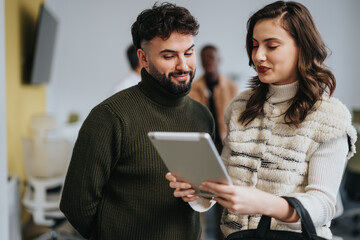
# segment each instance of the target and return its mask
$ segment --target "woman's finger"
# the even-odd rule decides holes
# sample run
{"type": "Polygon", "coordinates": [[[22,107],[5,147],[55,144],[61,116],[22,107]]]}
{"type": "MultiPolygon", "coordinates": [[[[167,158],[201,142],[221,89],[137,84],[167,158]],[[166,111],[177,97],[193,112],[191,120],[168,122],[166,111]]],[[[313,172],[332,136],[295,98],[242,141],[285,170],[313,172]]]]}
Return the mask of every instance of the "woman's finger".
{"type": "Polygon", "coordinates": [[[240,205],[234,204],[234,203],[222,198],[217,197],[213,199],[215,200],[215,201],[222,206],[230,211],[230,212],[238,214],[247,214],[244,212],[239,212],[238,206],[240,205]]]}
{"type": "Polygon", "coordinates": [[[234,190],[233,186],[229,185],[216,183],[210,182],[205,182],[200,185],[200,189],[204,191],[207,191],[213,193],[222,197],[226,194],[228,195],[233,193],[234,191],[234,190]]]}

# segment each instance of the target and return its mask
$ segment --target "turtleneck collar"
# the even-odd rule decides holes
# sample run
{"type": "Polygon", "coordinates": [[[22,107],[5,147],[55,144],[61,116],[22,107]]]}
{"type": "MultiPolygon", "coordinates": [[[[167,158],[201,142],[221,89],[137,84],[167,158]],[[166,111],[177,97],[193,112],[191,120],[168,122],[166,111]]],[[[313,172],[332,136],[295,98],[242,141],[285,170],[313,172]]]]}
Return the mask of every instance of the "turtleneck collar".
{"type": "Polygon", "coordinates": [[[272,104],[275,104],[285,102],[293,98],[296,94],[299,86],[299,82],[297,81],[289,84],[281,85],[279,85],[269,84],[269,90],[267,96],[268,100],[267,101],[272,104]]]}
{"type": "Polygon", "coordinates": [[[182,94],[178,95],[171,93],[162,86],[159,83],[156,79],[155,79],[143,68],[141,71],[141,81],[138,85],[143,93],[152,100],[161,105],[169,107],[173,107],[181,105],[185,100],[186,95],[188,94],[190,90],[182,94]]]}

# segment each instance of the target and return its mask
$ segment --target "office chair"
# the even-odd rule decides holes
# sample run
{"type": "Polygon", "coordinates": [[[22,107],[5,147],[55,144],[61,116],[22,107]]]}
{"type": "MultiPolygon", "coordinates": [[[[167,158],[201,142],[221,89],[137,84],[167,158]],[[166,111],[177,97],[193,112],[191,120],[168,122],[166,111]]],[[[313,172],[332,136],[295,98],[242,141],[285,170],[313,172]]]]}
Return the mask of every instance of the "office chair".
{"type": "Polygon", "coordinates": [[[61,193],[69,160],[69,145],[66,139],[62,138],[55,138],[51,139],[32,137],[23,137],[22,141],[24,154],[26,177],[27,177],[24,196],[22,202],[28,212],[32,214],[33,220],[35,224],[45,226],[50,228],[50,232],[39,237],[38,240],[55,239],[80,239],[67,235],[56,232],[55,229],[65,218],[59,209],[59,205],[61,193]]]}

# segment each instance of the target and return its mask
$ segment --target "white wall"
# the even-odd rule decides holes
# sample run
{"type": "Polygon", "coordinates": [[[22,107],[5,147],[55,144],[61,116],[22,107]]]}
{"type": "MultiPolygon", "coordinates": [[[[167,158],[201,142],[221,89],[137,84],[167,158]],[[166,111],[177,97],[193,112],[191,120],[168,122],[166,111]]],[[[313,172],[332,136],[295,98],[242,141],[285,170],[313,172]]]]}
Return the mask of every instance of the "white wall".
{"type": "Polygon", "coordinates": [[[0,199],[0,239],[9,240],[9,226],[7,194],[8,191],[7,186],[7,161],[6,128],[6,110],[5,77],[5,38],[4,9],[4,0],[0,0],[0,192],[2,193],[0,199]]]}
{"type": "MultiPolygon", "coordinates": [[[[47,93],[48,111],[55,114],[62,123],[71,111],[78,112],[83,120],[94,106],[107,97],[110,88],[129,72],[124,50],[131,41],[130,25],[135,21],[136,17],[143,9],[151,7],[155,0],[121,0],[61,0],[47,0],[49,6],[58,17],[60,24],[53,71],[47,93]]],[[[360,97],[357,91],[360,84],[357,78],[360,74],[357,58],[360,54],[360,33],[359,29],[360,17],[357,12],[360,7],[360,1],[354,0],[338,1],[334,0],[301,1],[310,10],[321,33],[332,54],[327,62],[337,77],[338,85],[334,95],[339,98],[350,108],[356,107],[360,108],[360,97]]],[[[238,83],[246,81],[255,72],[249,67],[245,47],[246,22],[250,14],[271,1],[267,0],[229,0],[225,1],[211,0],[171,0],[179,5],[187,7],[196,17],[200,23],[200,32],[195,41],[198,51],[205,43],[215,43],[219,48],[223,61],[221,67],[224,74],[238,76],[238,83]]],[[[199,63],[197,77],[203,72],[199,63]]]]}
{"type": "Polygon", "coordinates": [[[336,4],[333,6],[332,10],[329,14],[332,21],[328,26],[325,22],[324,28],[327,35],[323,38],[328,40],[328,45],[332,52],[330,59],[329,65],[332,69],[337,79],[337,88],[334,95],[342,100],[349,108],[360,108],[360,94],[359,96],[360,83],[359,79],[360,73],[360,68],[358,58],[360,51],[360,26],[359,28],[360,20],[359,10],[360,8],[360,1],[354,0],[338,1],[334,0],[336,4]]]}

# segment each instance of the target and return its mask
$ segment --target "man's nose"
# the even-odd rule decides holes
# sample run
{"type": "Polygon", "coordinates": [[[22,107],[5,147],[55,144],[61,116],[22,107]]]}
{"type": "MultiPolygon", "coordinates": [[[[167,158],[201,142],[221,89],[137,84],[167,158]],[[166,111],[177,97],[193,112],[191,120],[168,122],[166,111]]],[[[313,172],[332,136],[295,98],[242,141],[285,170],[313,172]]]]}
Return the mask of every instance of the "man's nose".
{"type": "Polygon", "coordinates": [[[181,71],[188,71],[188,67],[186,59],[184,57],[180,57],[178,60],[177,67],[176,65],[176,70],[181,71]]]}

